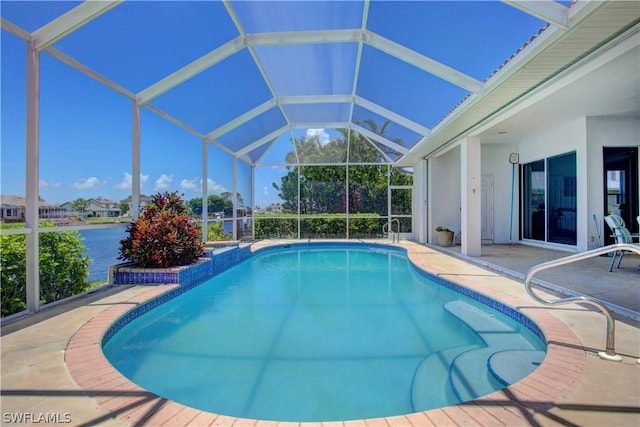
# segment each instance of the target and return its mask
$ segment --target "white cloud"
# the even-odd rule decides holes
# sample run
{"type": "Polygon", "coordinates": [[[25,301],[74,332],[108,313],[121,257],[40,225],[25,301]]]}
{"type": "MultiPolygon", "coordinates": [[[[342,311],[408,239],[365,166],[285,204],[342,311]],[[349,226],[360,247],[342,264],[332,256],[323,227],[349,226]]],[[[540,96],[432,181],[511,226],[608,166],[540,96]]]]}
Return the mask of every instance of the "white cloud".
{"type": "MultiPolygon", "coordinates": [[[[125,171],[122,181],[114,186],[114,188],[118,189],[127,190],[131,190],[132,186],[132,175],[126,172],[125,171]]],[[[146,175],[140,174],[140,186],[142,187],[147,181],[148,183],[149,175],[146,175]]]]}
{"type": "Polygon", "coordinates": [[[191,180],[183,179],[180,183],[180,188],[186,191],[190,191],[197,192],[198,190],[198,184],[197,182],[198,180],[199,179],[195,178],[191,180]]]}
{"type": "Polygon", "coordinates": [[[263,191],[264,189],[264,193],[262,193],[266,196],[270,195],[269,194],[269,190],[267,186],[264,186],[263,191]]]}
{"type": "MultiPolygon", "coordinates": [[[[180,188],[185,191],[202,192],[202,179],[195,176],[192,180],[183,179],[180,183],[180,188]]],[[[209,178],[207,182],[208,193],[221,193],[227,191],[225,187],[209,178]]]]}
{"type": "Polygon", "coordinates": [[[50,187],[53,188],[57,188],[61,187],[61,182],[51,183],[44,180],[40,180],[39,185],[40,188],[50,187]]]}
{"type": "Polygon", "coordinates": [[[79,189],[84,189],[97,188],[104,184],[104,183],[99,181],[98,178],[94,177],[89,177],[91,178],[84,178],[79,181],[81,182],[72,183],[72,187],[79,189]]]}
{"type": "Polygon", "coordinates": [[[154,191],[167,190],[170,186],[173,181],[173,175],[169,175],[163,174],[155,181],[154,191]]]}
{"type": "Polygon", "coordinates": [[[330,135],[326,132],[324,128],[319,128],[321,129],[307,129],[306,135],[309,139],[310,138],[314,136],[318,136],[321,143],[324,144],[328,143],[330,140],[330,135]]]}
{"type": "Polygon", "coordinates": [[[216,182],[209,178],[207,181],[207,184],[209,193],[213,192],[218,193],[226,192],[227,190],[223,185],[216,182]]]}

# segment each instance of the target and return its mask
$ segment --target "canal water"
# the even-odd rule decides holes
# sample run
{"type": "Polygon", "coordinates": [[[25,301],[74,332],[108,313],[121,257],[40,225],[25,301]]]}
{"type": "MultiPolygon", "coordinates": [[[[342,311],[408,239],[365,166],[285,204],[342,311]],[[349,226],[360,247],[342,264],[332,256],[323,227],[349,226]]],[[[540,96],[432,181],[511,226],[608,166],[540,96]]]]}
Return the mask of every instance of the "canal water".
{"type": "Polygon", "coordinates": [[[127,235],[125,227],[107,228],[88,230],[80,230],[79,232],[84,239],[82,242],[87,248],[86,254],[92,261],[89,266],[89,276],[87,280],[90,282],[101,281],[107,281],[108,266],[123,262],[125,262],[117,259],[119,255],[120,241],[126,238],[127,235]]]}

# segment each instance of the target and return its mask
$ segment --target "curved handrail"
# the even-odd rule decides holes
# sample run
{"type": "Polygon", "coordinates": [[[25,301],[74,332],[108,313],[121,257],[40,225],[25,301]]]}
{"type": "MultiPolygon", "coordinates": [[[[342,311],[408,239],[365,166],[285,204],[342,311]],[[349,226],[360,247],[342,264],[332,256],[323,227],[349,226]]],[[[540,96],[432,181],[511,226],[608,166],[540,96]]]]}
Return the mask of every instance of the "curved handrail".
{"type": "Polygon", "coordinates": [[[386,232],[390,233],[392,238],[392,243],[395,243],[396,235],[397,234],[398,243],[399,243],[400,223],[400,221],[396,218],[389,220],[386,224],[383,225],[382,230],[383,234],[386,232]],[[397,222],[398,226],[398,230],[397,233],[393,231],[392,226],[393,222],[397,222]]]}
{"type": "Polygon", "coordinates": [[[640,254],[640,247],[632,244],[614,244],[608,246],[602,247],[539,264],[529,269],[525,277],[525,288],[528,294],[537,302],[548,305],[557,305],[580,302],[590,304],[596,307],[605,315],[607,322],[606,352],[599,352],[600,357],[610,360],[621,360],[621,357],[615,353],[615,323],[611,312],[601,300],[587,296],[570,297],[557,300],[547,300],[540,297],[534,293],[531,287],[531,281],[534,275],[540,271],[612,252],[623,251],[631,251],[640,254]]]}

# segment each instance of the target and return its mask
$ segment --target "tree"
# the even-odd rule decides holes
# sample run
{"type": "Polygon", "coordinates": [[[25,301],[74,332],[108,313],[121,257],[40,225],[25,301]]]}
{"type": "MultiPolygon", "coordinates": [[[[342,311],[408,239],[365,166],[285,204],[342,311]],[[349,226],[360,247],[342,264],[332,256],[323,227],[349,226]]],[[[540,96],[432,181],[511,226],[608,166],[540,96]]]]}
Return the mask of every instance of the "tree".
{"type": "MultiPolygon", "coordinates": [[[[392,150],[375,146],[361,135],[349,129],[337,129],[342,137],[322,144],[317,136],[307,138],[303,136],[293,142],[294,150],[286,155],[287,163],[297,163],[297,159],[301,163],[289,168],[289,172],[281,178],[281,183],[272,183],[282,201],[282,214],[297,214],[298,210],[302,215],[321,214],[325,216],[336,213],[341,214],[347,212],[347,205],[350,214],[358,214],[359,218],[350,220],[350,233],[365,235],[373,235],[381,229],[379,218],[389,216],[388,207],[388,184],[397,185],[411,185],[411,177],[400,170],[389,166],[383,153],[391,154],[392,150]],[[350,163],[366,163],[346,167],[347,158],[350,163]],[[347,201],[347,169],[349,186],[347,201]],[[335,165],[327,165],[322,163],[338,163],[335,165]]],[[[334,228],[343,226],[344,221],[338,218],[305,220],[301,225],[301,235],[340,235],[340,231],[334,228]]],[[[403,194],[395,195],[393,202],[397,212],[411,212],[411,199],[403,194]]],[[[361,125],[390,140],[386,135],[389,120],[379,127],[373,120],[366,120],[361,125]]],[[[256,223],[256,236],[263,235],[268,236],[281,234],[271,225],[256,223]]],[[[401,145],[403,141],[390,139],[401,145]]]]}
{"type": "Polygon", "coordinates": [[[130,209],[130,207],[129,203],[125,201],[121,201],[119,205],[121,212],[123,215],[127,213],[130,209]]]}
{"type": "Polygon", "coordinates": [[[208,209],[208,213],[212,214],[216,212],[225,212],[225,216],[228,215],[230,216],[232,212],[232,203],[230,199],[226,199],[221,196],[217,195],[210,195],[207,200],[208,209]]]}
{"type": "MultiPolygon", "coordinates": [[[[298,187],[298,172],[300,172],[300,214],[309,214],[346,212],[346,167],[342,165],[331,166],[321,165],[300,165],[292,168],[289,173],[283,176],[280,184],[272,183],[283,202],[283,213],[297,213],[298,187]]],[[[340,158],[346,162],[346,140],[350,140],[349,149],[349,161],[361,163],[380,163],[385,161],[380,152],[360,135],[350,130],[339,129],[343,139],[335,139],[324,145],[321,144],[319,138],[315,136],[294,141],[295,150],[286,155],[287,162],[298,157],[307,164],[325,163],[332,159],[340,158]]],[[[375,213],[386,214],[387,182],[387,165],[360,165],[349,167],[349,194],[350,212],[375,213]]],[[[385,130],[387,123],[379,130],[374,121],[367,125],[379,132],[385,130]]]]}
{"type": "Polygon", "coordinates": [[[80,198],[79,198],[71,202],[71,207],[72,211],[77,212],[79,212],[81,217],[84,218],[84,214],[85,212],[89,207],[91,203],[91,201],[86,199],[80,198]]]}
{"type": "MultiPolygon", "coordinates": [[[[224,202],[224,211],[226,216],[233,216],[233,200],[232,202],[233,193],[226,191],[227,192],[222,192],[220,196],[224,202]]],[[[243,196],[238,191],[236,194],[236,199],[238,206],[236,207],[240,207],[244,206],[244,201],[243,196]]]]}
{"type": "Polygon", "coordinates": [[[202,198],[193,198],[186,203],[186,205],[190,211],[191,214],[197,216],[201,216],[202,214],[202,198]]]}
{"type": "MultiPolygon", "coordinates": [[[[223,193],[226,197],[226,198],[220,195],[209,195],[207,199],[207,211],[209,215],[218,212],[224,212],[224,215],[228,217],[232,217],[233,205],[230,199],[232,193],[223,193]]],[[[185,203],[193,215],[198,216],[202,216],[202,198],[194,198],[185,203]]],[[[237,195],[241,198],[240,194],[237,195]]]]}

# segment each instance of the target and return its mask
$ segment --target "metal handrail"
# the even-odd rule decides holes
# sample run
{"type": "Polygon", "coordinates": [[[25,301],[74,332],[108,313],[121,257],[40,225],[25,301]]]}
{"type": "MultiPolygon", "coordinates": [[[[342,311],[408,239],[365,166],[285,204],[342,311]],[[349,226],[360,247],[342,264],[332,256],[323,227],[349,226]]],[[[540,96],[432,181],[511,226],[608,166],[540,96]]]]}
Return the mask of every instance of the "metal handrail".
{"type": "Polygon", "coordinates": [[[396,243],[396,234],[397,234],[397,240],[399,244],[400,225],[400,221],[396,218],[395,218],[386,223],[382,228],[383,235],[386,231],[387,232],[391,235],[392,239],[392,243],[396,243]],[[398,225],[398,229],[397,233],[396,233],[392,230],[392,224],[396,221],[398,225]]]}
{"type": "Polygon", "coordinates": [[[615,353],[615,323],[611,312],[601,300],[587,296],[570,297],[557,300],[547,300],[540,297],[534,293],[531,287],[531,281],[534,275],[539,271],[575,262],[613,252],[624,251],[631,251],[640,254],[640,246],[629,244],[614,244],[608,246],[602,247],[539,264],[529,269],[525,277],[525,288],[528,294],[535,300],[540,303],[550,305],[557,305],[581,302],[591,304],[600,310],[604,315],[607,321],[606,351],[598,353],[601,358],[609,360],[621,360],[621,357],[615,353]]]}

